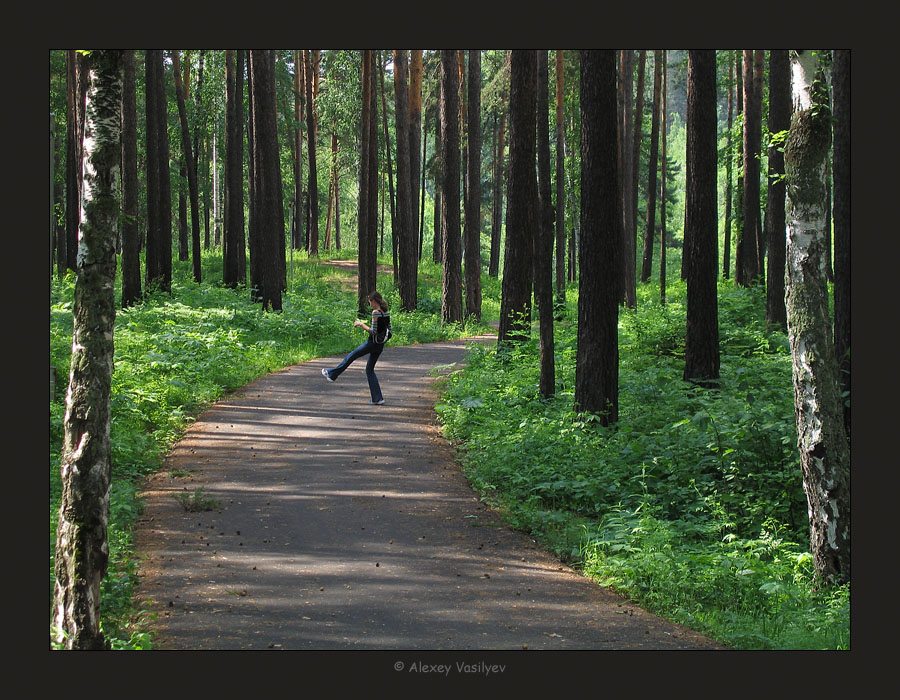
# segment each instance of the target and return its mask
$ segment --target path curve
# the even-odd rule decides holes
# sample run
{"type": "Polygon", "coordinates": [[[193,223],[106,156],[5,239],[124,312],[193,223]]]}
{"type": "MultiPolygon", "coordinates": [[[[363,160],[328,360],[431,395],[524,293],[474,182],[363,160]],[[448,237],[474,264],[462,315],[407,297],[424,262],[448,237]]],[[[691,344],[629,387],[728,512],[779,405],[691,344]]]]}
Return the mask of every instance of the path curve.
{"type": "Polygon", "coordinates": [[[320,369],[336,364],[339,357],[316,359],[263,377],[217,403],[197,420],[174,447],[162,470],[148,480],[143,495],[146,504],[134,538],[141,562],[138,598],[143,606],[155,611],[158,649],[380,649],[384,650],[591,649],[710,649],[725,648],[695,632],[652,615],[584,578],[538,547],[527,535],[512,530],[472,492],[434,420],[435,368],[447,368],[466,359],[466,340],[386,348],[377,369],[386,400],[383,406],[369,405],[362,360],[356,363],[334,384],[324,381],[320,369]],[[221,503],[214,511],[186,512],[176,496],[198,490],[221,503]]]}

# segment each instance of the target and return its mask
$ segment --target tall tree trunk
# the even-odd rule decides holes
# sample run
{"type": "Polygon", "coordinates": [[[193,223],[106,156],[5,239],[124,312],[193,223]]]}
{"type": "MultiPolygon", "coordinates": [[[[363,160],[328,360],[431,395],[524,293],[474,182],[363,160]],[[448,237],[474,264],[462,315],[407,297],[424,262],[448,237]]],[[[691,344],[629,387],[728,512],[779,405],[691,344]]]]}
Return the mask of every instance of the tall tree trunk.
{"type": "Polygon", "coordinates": [[[601,425],[607,426],[618,421],[618,340],[617,329],[622,250],[622,223],[617,151],[616,60],[614,50],[581,50],[581,191],[582,195],[579,300],[575,387],[575,407],[577,411],[598,414],[601,425]]]}
{"type": "Polygon", "coordinates": [[[732,137],[734,102],[734,65],[729,52],[728,65],[727,99],[728,103],[725,158],[726,178],[725,194],[724,237],[722,265],[722,277],[727,280],[730,276],[730,267],[732,220],[732,202],[733,141],[732,137]]]}
{"type": "Polygon", "coordinates": [[[225,215],[223,282],[228,286],[234,288],[246,281],[246,246],[244,222],[243,178],[243,55],[242,50],[226,50],[226,116],[225,215]]]}
{"type": "Polygon", "coordinates": [[[410,169],[409,102],[407,81],[408,63],[406,50],[394,50],[395,121],[397,146],[397,232],[399,275],[399,288],[401,311],[415,311],[417,303],[417,247],[415,233],[415,220],[412,209],[412,185],[410,169]]]}
{"type": "Polygon", "coordinates": [[[135,65],[135,50],[124,50],[122,54],[123,76],[122,121],[122,156],[123,212],[122,241],[122,308],[134,305],[141,297],[140,242],[138,223],[138,212],[139,190],[137,166],[137,125],[136,102],[135,65]]]}
{"type": "MultiPolygon", "coordinates": [[[[419,184],[422,168],[422,161],[420,157],[422,138],[422,90],[423,50],[410,50],[408,93],[409,118],[410,209],[412,218],[411,235],[418,241],[418,227],[420,202],[419,193],[419,184]]],[[[418,242],[417,244],[417,261],[420,256],[418,242]]]]}
{"type": "Polygon", "coordinates": [[[648,282],[652,273],[652,264],[654,241],[656,233],[655,223],[657,188],[658,155],[660,126],[662,69],[663,55],[662,50],[654,50],[654,92],[650,148],[650,158],[648,168],[648,190],[647,221],[644,240],[640,281],[644,283],[648,282]]]}
{"type": "Polygon", "coordinates": [[[824,173],[830,139],[830,119],[827,110],[821,109],[822,93],[827,89],[816,74],[817,60],[813,51],[791,51],[793,109],[790,132],[785,147],[785,166],[787,182],[787,261],[786,302],[788,329],[793,361],[793,377],[799,452],[804,485],[808,501],[812,551],[817,581],[821,583],[844,583],[850,581],[850,453],[844,426],[837,366],[832,339],[823,261],[823,228],[825,196],[824,173]]]}
{"type": "Polygon", "coordinates": [[[682,255],[687,261],[687,300],[684,380],[712,388],[718,385],[720,366],[717,300],[717,140],[716,77],[716,50],[689,50],[688,55],[685,232],[686,249],[682,255]]]}
{"type": "Polygon", "coordinates": [[[303,69],[301,50],[294,50],[294,119],[295,123],[294,136],[294,195],[293,199],[294,221],[292,244],[294,249],[299,250],[304,248],[302,223],[304,219],[302,161],[303,140],[302,135],[302,129],[303,85],[302,81],[303,69]]]}
{"type": "Polygon", "coordinates": [[[378,60],[380,74],[382,117],[385,145],[386,162],[388,177],[391,220],[392,255],[394,278],[395,283],[399,288],[399,277],[397,223],[396,202],[391,151],[391,142],[387,116],[385,76],[384,71],[384,63],[379,51],[378,60]]]}
{"type": "Polygon", "coordinates": [[[251,299],[255,302],[260,301],[262,247],[258,232],[258,204],[256,192],[256,170],[257,166],[256,139],[256,129],[253,116],[254,112],[255,91],[253,83],[254,79],[253,73],[250,67],[250,50],[247,50],[247,101],[248,107],[247,130],[247,145],[248,165],[247,169],[248,211],[248,240],[250,276],[250,291],[251,299]]]}
{"type": "Polygon", "coordinates": [[[510,154],[506,240],[498,343],[526,341],[531,335],[531,302],[533,278],[533,243],[539,224],[537,208],[538,202],[536,175],[536,121],[537,55],[535,50],[513,50],[511,54],[510,91],[510,154]]]}
{"type": "Polygon", "coordinates": [[[434,182],[433,245],[433,261],[440,264],[443,259],[442,218],[442,186],[443,176],[442,153],[443,148],[442,141],[442,132],[441,107],[442,101],[440,78],[436,90],[438,103],[435,115],[435,149],[434,182]]]}
{"type": "Polygon", "coordinates": [[[306,76],[306,84],[305,88],[306,96],[308,149],[309,166],[308,171],[308,184],[310,215],[308,241],[308,252],[311,257],[317,257],[319,245],[319,209],[316,158],[317,118],[315,111],[315,96],[313,89],[315,78],[313,71],[314,62],[311,56],[311,50],[304,50],[304,57],[306,76]]]}
{"type": "Polygon", "coordinates": [[[495,278],[499,276],[500,258],[500,252],[502,247],[504,185],[506,178],[506,170],[504,166],[507,124],[507,115],[501,104],[501,111],[497,128],[497,142],[495,163],[494,186],[492,190],[492,218],[491,245],[489,263],[489,275],[495,278]]]}
{"type": "Polygon", "coordinates": [[[566,247],[565,224],[565,149],[564,90],[563,50],[556,50],[555,55],[556,85],[555,103],[556,109],[556,119],[555,123],[556,135],[556,183],[555,226],[556,260],[555,274],[556,278],[556,304],[561,312],[565,305],[566,291],[566,247]]]}
{"type": "Polygon", "coordinates": [[[337,170],[337,135],[335,131],[335,126],[333,123],[331,137],[331,152],[329,174],[329,186],[328,205],[326,219],[326,228],[324,248],[327,250],[331,248],[331,232],[334,207],[337,170]]]}
{"type": "Polygon", "coordinates": [[[171,285],[171,257],[172,235],[170,174],[163,56],[161,50],[147,50],[145,56],[146,101],[147,177],[148,225],[146,262],[146,287],[168,292],[171,285]]]}
{"type": "Polygon", "coordinates": [[[834,335],[835,353],[838,364],[842,390],[848,399],[843,402],[844,422],[848,438],[850,437],[850,369],[851,276],[850,257],[851,211],[851,152],[850,148],[851,130],[851,59],[850,50],[833,50],[833,105],[834,127],[833,141],[834,235],[834,335]]]}
{"type": "Polygon", "coordinates": [[[761,204],[761,172],[762,144],[761,138],[762,124],[762,110],[765,63],[765,50],[754,50],[753,56],[754,74],[754,92],[757,112],[756,119],[757,125],[755,139],[756,181],[756,190],[757,196],[754,213],[755,219],[755,244],[757,279],[758,283],[765,285],[765,258],[767,245],[763,227],[761,204]]]}
{"type": "Polygon", "coordinates": [[[553,319],[554,313],[553,300],[552,258],[554,234],[554,221],[551,191],[549,121],[549,64],[547,50],[538,50],[537,55],[537,95],[536,99],[537,115],[537,142],[539,213],[533,246],[534,294],[539,316],[540,358],[539,394],[546,400],[555,394],[555,352],[553,319]]]}
{"type": "Polygon", "coordinates": [[[622,207],[623,211],[623,276],[622,280],[625,306],[631,309],[636,309],[635,251],[635,239],[636,235],[632,191],[633,182],[634,134],[634,106],[633,102],[634,82],[634,50],[622,50],[623,60],[622,90],[623,100],[622,120],[623,130],[621,138],[622,147],[621,172],[622,207]]]}
{"type": "Polygon", "coordinates": [[[661,156],[660,179],[660,263],[659,267],[660,277],[660,303],[665,305],[666,298],[667,247],[666,243],[667,231],[666,175],[667,171],[667,156],[666,152],[667,130],[667,67],[666,63],[667,57],[667,50],[662,50],[661,123],[661,156]]]}
{"type": "Polygon", "coordinates": [[[754,54],[753,50],[743,50],[743,90],[744,112],[743,147],[743,224],[737,244],[740,251],[741,265],[736,281],[745,287],[756,283],[759,274],[756,229],[758,224],[760,195],[759,188],[759,159],[761,136],[761,96],[756,93],[754,54]]]}
{"type": "Polygon", "coordinates": [[[68,270],[77,270],[78,237],[81,211],[83,146],[85,99],[88,82],[86,60],[75,50],[67,50],[67,114],[66,159],[66,223],[65,250],[68,270]]]}
{"type": "Polygon", "coordinates": [[[196,163],[192,150],[190,128],[187,120],[185,87],[180,76],[178,50],[173,50],[172,54],[178,110],[182,136],[182,146],[187,174],[190,199],[192,225],[191,230],[193,272],[194,280],[199,284],[201,280],[201,246],[199,200],[199,192],[196,163]]]}
{"type": "MultiPolygon", "coordinates": [[[[766,211],[766,235],[768,243],[768,264],[766,294],[766,320],[769,328],[786,332],[786,312],[784,298],[785,254],[785,207],[784,156],[780,146],[773,145],[768,148],[768,163],[769,169],[766,211]]],[[[774,135],[790,128],[791,106],[790,61],[788,50],[771,50],[769,70],[769,106],[768,129],[774,135]]]]}
{"type": "Polygon", "coordinates": [[[121,154],[120,119],[122,84],[122,52],[117,50],[92,50],[89,60],[89,84],[85,113],[83,216],[80,233],[82,243],[76,273],[72,354],[61,461],[62,494],[56,537],[54,615],[57,641],[69,649],[109,649],[100,627],[101,583],[107,572],[109,553],[107,531],[111,466],[110,443],[110,403],[114,345],[116,245],[119,205],[116,196],[116,182],[121,154]]]}
{"type": "Polygon", "coordinates": [[[367,310],[368,295],[377,288],[377,262],[378,198],[378,128],[376,102],[377,101],[375,68],[376,56],[374,50],[364,50],[362,60],[362,73],[361,77],[363,98],[362,107],[363,124],[361,138],[360,193],[358,228],[359,251],[358,258],[358,313],[363,316],[367,310]]]}
{"type": "Polygon", "coordinates": [[[442,323],[454,323],[463,321],[461,282],[461,261],[460,238],[461,232],[460,211],[460,152],[458,63],[456,50],[441,50],[441,107],[440,111],[441,133],[442,190],[443,200],[441,214],[443,275],[442,284],[442,304],[441,315],[442,323]]]}
{"type": "Polygon", "coordinates": [[[250,50],[253,100],[254,163],[255,231],[259,245],[259,300],[264,311],[281,311],[284,282],[284,256],[279,245],[284,233],[284,215],[283,208],[280,159],[277,134],[274,61],[274,53],[270,50],[250,50]]]}
{"type": "MultiPolygon", "coordinates": [[[[631,174],[631,217],[632,227],[629,235],[630,257],[630,284],[635,287],[636,265],[636,254],[638,230],[639,176],[642,138],[646,61],[646,50],[640,50],[638,57],[638,79],[634,112],[633,140],[631,174]]],[[[634,291],[636,303],[636,287],[634,291]]]]}
{"type": "Polygon", "coordinates": [[[482,303],[481,286],[481,150],[482,146],[481,131],[481,50],[469,50],[468,65],[468,98],[467,102],[468,144],[467,173],[468,188],[466,202],[465,283],[465,315],[480,320],[482,303]]]}
{"type": "Polygon", "coordinates": [[[187,261],[190,256],[190,247],[188,234],[187,197],[186,190],[187,174],[183,157],[179,165],[178,194],[178,258],[180,262],[187,261]]]}

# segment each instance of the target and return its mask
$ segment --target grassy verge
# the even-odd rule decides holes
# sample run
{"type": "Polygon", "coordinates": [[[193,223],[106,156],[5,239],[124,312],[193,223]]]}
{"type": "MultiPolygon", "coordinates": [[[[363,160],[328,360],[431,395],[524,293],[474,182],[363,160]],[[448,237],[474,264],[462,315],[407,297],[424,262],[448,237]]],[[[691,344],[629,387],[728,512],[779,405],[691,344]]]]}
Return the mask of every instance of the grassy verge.
{"type": "MultiPolygon", "coordinates": [[[[117,310],[111,405],[112,474],[109,531],[110,561],[101,596],[101,625],[113,649],[146,649],[152,646],[143,618],[149,613],[136,609],[132,598],[137,584],[137,553],[133,550],[132,532],[142,506],[137,495],[143,478],[160,469],[167,451],[202,410],[228,392],[270,372],[317,357],[344,353],[359,342],[351,324],[356,312],[355,285],[346,283],[350,273],[313,262],[295,253],[282,313],[264,313],[250,301],[247,290],[231,290],[215,282],[221,278],[220,253],[204,255],[202,285],[192,282],[190,262],[174,263],[172,293],[151,295],[134,308],[117,310]]],[[[61,486],[59,469],[72,334],[73,274],[61,279],[52,276],[50,299],[50,361],[56,372],[55,400],[50,401],[50,603],[53,597],[55,539],[61,486]]],[[[442,325],[432,310],[440,308],[440,268],[425,263],[420,274],[420,311],[392,314],[395,345],[459,338],[482,330],[476,325],[442,325]]],[[[379,275],[379,288],[395,310],[399,300],[390,275],[379,275]]]]}
{"type": "Polygon", "coordinates": [[[642,287],[637,311],[620,310],[619,424],[606,430],[589,416],[573,412],[576,341],[577,291],[569,289],[567,320],[555,328],[556,396],[547,402],[538,397],[539,351],[536,338],[502,358],[494,348],[475,348],[466,368],[447,379],[438,409],[448,437],[459,445],[468,478],[477,490],[503,512],[510,523],[532,535],[595,580],[626,595],[649,610],[741,649],[849,649],[849,587],[813,591],[806,505],[797,453],[789,347],[785,334],[765,332],[763,293],[722,283],[719,293],[722,386],[718,391],[696,390],[682,381],[685,315],[683,283],[669,283],[667,305],[658,305],[658,288],[642,287]]]}

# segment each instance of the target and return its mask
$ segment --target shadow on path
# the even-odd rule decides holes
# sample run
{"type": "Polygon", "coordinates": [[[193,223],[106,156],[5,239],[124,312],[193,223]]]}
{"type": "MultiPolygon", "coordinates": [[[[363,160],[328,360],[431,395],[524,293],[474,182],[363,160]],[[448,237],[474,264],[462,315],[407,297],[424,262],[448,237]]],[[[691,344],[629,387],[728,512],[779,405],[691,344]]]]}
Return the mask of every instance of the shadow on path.
{"type": "Polygon", "coordinates": [[[162,470],[148,481],[135,542],[141,557],[139,599],[156,614],[157,647],[164,649],[672,649],[723,648],[693,631],[661,620],[584,578],[536,546],[528,536],[511,530],[472,492],[434,422],[434,368],[465,361],[466,341],[386,348],[376,369],[387,401],[383,406],[369,405],[363,360],[357,362],[334,384],[326,382],[319,372],[340,358],[317,359],[264,377],[225,399],[203,414],[174,448],[162,470]],[[221,504],[213,511],[187,512],[175,497],[198,489],[221,504]]]}

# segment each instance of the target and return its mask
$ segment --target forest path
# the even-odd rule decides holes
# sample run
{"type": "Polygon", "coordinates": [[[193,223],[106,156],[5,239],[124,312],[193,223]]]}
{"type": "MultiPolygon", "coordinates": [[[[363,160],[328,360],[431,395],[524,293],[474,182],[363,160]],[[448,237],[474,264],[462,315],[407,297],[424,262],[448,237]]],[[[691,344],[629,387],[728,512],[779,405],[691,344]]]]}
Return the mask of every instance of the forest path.
{"type": "Polygon", "coordinates": [[[507,525],[475,495],[436,425],[434,410],[436,375],[466,360],[468,342],[493,342],[493,335],[468,340],[386,348],[376,368],[387,403],[370,406],[363,359],[353,364],[336,383],[325,382],[320,369],[336,365],[340,357],[319,358],[263,377],[220,401],[200,417],[173,449],[162,470],[146,482],[144,511],[135,534],[141,581],[138,597],[143,607],[155,611],[156,646],[161,649],[381,649],[385,650],[592,649],[711,649],[723,647],[693,631],[658,618],[584,578],[507,525]],[[189,512],[178,499],[197,492],[220,503],[214,510],[189,512]]]}

